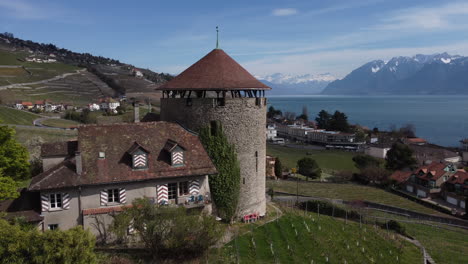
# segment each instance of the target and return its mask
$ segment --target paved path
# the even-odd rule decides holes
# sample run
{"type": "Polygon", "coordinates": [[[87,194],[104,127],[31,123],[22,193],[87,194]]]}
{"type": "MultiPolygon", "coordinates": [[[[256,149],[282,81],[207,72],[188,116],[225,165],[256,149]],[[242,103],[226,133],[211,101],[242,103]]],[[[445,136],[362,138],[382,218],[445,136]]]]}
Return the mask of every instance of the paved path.
{"type": "Polygon", "coordinates": [[[427,252],[423,245],[417,240],[415,239],[411,239],[401,235],[398,235],[402,238],[415,245],[419,248],[421,249],[423,256],[423,264],[435,264],[435,262],[432,258],[427,252]]]}
{"type": "Polygon", "coordinates": [[[73,130],[77,128],[69,128],[53,127],[45,125],[42,124],[42,121],[50,119],[60,119],[60,117],[44,117],[36,119],[33,122],[34,126],[42,128],[56,129],[59,130],[73,130]]]}
{"type": "Polygon", "coordinates": [[[0,90],[2,90],[12,88],[20,88],[23,86],[28,85],[32,85],[45,83],[57,80],[62,79],[68,76],[79,74],[87,70],[85,69],[81,69],[83,70],[77,70],[76,72],[61,74],[63,75],[59,75],[52,78],[34,82],[26,83],[19,83],[1,86],[0,85],[0,90]]]}

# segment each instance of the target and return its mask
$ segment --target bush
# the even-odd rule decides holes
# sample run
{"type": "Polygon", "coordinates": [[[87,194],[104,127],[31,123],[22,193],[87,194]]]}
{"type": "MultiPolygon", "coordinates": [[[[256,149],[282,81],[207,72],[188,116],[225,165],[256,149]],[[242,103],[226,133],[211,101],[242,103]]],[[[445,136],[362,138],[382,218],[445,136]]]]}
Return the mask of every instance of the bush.
{"type": "Polygon", "coordinates": [[[279,178],[282,178],[282,172],[283,168],[280,160],[277,156],[275,159],[275,164],[274,168],[275,176],[279,178]]]}
{"type": "Polygon", "coordinates": [[[218,241],[222,234],[221,226],[213,217],[202,214],[189,213],[184,207],[175,207],[161,206],[151,203],[148,198],[136,199],[132,204],[132,207],[127,208],[122,212],[114,217],[114,220],[111,226],[111,230],[117,237],[119,241],[126,241],[129,226],[132,226],[138,239],[145,245],[145,249],[155,258],[173,257],[173,258],[201,256],[207,249],[218,241]]]}
{"type": "Polygon", "coordinates": [[[301,159],[297,162],[298,170],[299,173],[307,177],[308,180],[309,176],[311,178],[320,178],[322,172],[316,161],[309,157],[306,157],[301,159]]]}
{"type": "Polygon", "coordinates": [[[0,258],[3,263],[58,263],[73,264],[71,263],[85,264],[96,263],[96,257],[94,251],[95,242],[94,237],[90,232],[82,230],[82,227],[78,227],[65,231],[59,231],[61,230],[41,232],[36,229],[24,229],[19,225],[15,224],[13,225],[4,220],[0,220],[0,258]]]}
{"type": "Polygon", "coordinates": [[[391,220],[386,223],[382,228],[387,228],[387,226],[389,230],[393,230],[398,233],[402,235],[407,236],[406,231],[404,226],[403,226],[398,222],[394,220],[391,220]]]}
{"type": "Polygon", "coordinates": [[[347,210],[341,207],[334,206],[332,203],[326,201],[312,200],[310,201],[302,202],[299,204],[299,208],[305,210],[322,214],[341,218],[355,219],[359,219],[360,218],[360,214],[356,211],[352,210],[347,210]]]}

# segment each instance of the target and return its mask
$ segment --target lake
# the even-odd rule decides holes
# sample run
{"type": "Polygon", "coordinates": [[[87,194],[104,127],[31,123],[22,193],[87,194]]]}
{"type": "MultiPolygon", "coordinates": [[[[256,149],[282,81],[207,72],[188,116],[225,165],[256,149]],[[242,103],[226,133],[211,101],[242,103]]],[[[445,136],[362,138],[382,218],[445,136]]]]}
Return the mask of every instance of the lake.
{"type": "Polygon", "coordinates": [[[460,146],[459,141],[464,138],[468,138],[468,96],[335,96],[309,95],[307,96],[268,96],[268,104],[284,112],[288,111],[300,114],[304,105],[308,108],[309,119],[314,120],[319,111],[323,109],[331,113],[337,110],[345,113],[348,117],[350,123],[369,127],[370,129],[377,127],[381,130],[387,130],[393,125],[400,127],[406,124],[413,124],[416,129],[416,135],[425,139],[432,143],[445,146],[460,146]]]}

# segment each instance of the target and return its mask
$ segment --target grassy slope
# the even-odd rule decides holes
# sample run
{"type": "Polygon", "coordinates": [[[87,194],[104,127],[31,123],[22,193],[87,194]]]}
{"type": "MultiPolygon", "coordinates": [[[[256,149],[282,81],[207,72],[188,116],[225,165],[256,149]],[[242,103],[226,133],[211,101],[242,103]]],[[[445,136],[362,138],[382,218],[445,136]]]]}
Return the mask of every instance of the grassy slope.
{"type": "MultiPolygon", "coordinates": [[[[393,206],[400,207],[424,213],[446,216],[445,214],[439,212],[423,206],[399,196],[390,193],[378,188],[355,184],[337,184],[329,183],[307,182],[299,182],[299,194],[310,196],[334,199],[353,200],[366,200],[393,206]]],[[[272,187],[276,191],[286,192],[296,194],[296,181],[267,181],[267,187],[272,187]]]]}
{"type": "Polygon", "coordinates": [[[33,125],[33,120],[34,120],[41,117],[40,116],[32,113],[14,109],[6,107],[0,106],[0,120],[5,124],[26,125],[33,125]]]}
{"type": "Polygon", "coordinates": [[[28,54],[23,52],[9,52],[0,50],[0,65],[19,65],[23,66],[33,74],[19,74],[14,77],[0,77],[0,85],[6,85],[16,83],[20,83],[33,82],[37,81],[51,78],[61,74],[75,71],[81,68],[78,67],[61,63],[45,63],[23,62],[17,60],[17,58],[24,58],[28,56],[28,54]]]}
{"type": "Polygon", "coordinates": [[[448,230],[430,226],[417,224],[404,224],[408,233],[420,241],[437,264],[438,263],[447,264],[468,263],[468,230],[458,229],[448,230]]]}
{"type": "Polygon", "coordinates": [[[340,151],[330,150],[318,150],[302,149],[292,148],[284,146],[267,144],[267,154],[272,156],[279,157],[283,165],[289,168],[297,167],[297,161],[304,157],[310,157],[316,160],[324,172],[329,173],[334,171],[343,170],[357,172],[357,169],[353,163],[352,158],[355,154],[351,152],[340,151]],[[308,152],[312,155],[307,155],[308,152]]]}
{"type": "Polygon", "coordinates": [[[16,137],[19,142],[25,145],[27,141],[33,137],[41,137],[44,142],[50,142],[65,141],[77,137],[77,132],[73,130],[66,130],[46,129],[34,127],[27,128],[23,127],[16,127],[16,137]]]}
{"type": "Polygon", "coordinates": [[[318,216],[312,212],[306,217],[299,213],[290,212],[278,220],[255,229],[253,233],[246,234],[231,242],[225,246],[223,254],[226,259],[214,258],[214,262],[221,263],[236,263],[238,251],[240,263],[289,263],[311,263],[312,259],[316,263],[326,263],[326,257],[330,258],[329,263],[354,263],[396,263],[397,254],[401,263],[421,263],[421,253],[417,247],[394,236],[385,237],[385,232],[365,225],[361,229],[357,223],[349,223],[345,226],[343,221],[337,220],[327,216],[318,216]],[[272,242],[274,255],[272,254],[270,242],[272,242]],[[401,251],[398,249],[402,244],[401,251]],[[308,225],[310,232],[306,229],[308,225]]]}
{"type": "Polygon", "coordinates": [[[42,120],[42,124],[46,126],[54,127],[65,128],[76,127],[80,125],[81,123],[72,120],[60,119],[48,119],[43,121],[42,120]]]}

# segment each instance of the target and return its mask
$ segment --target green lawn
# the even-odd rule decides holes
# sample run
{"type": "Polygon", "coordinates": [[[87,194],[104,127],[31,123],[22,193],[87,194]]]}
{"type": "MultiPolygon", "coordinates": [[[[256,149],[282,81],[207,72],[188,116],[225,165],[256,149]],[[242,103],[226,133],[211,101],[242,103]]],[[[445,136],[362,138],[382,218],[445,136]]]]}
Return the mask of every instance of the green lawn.
{"type": "Polygon", "coordinates": [[[81,123],[72,120],[60,119],[48,119],[43,121],[42,120],[42,124],[46,126],[64,128],[78,127],[81,123]]]}
{"type": "MultiPolygon", "coordinates": [[[[348,201],[355,200],[365,200],[374,202],[408,209],[423,213],[445,216],[447,215],[423,206],[419,204],[381,189],[357,184],[341,184],[312,182],[307,182],[299,181],[299,194],[315,197],[348,200],[348,201]]],[[[297,183],[294,181],[267,181],[267,187],[272,188],[276,191],[285,192],[295,194],[297,183]]]]}
{"type": "Polygon", "coordinates": [[[32,113],[7,107],[1,106],[0,107],[0,120],[1,120],[3,124],[27,125],[33,125],[33,120],[34,120],[41,117],[40,116],[32,113]]]}
{"type": "Polygon", "coordinates": [[[358,223],[347,222],[346,226],[344,222],[327,216],[319,216],[313,212],[305,215],[301,212],[291,210],[278,220],[254,229],[249,233],[243,235],[225,245],[223,249],[210,257],[210,263],[324,263],[422,263],[422,254],[417,247],[391,234],[387,235],[383,230],[364,225],[360,228],[358,223]]]}
{"type": "Polygon", "coordinates": [[[19,142],[23,144],[26,144],[28,140],[32,139],[34,137],[39,137],[45,142],[50,142],[65,141],[77,137],[77,130],[67,130],[47,129],[35,127],[26,128],[24,127],[15,127],[16,133],[16,137],[19,142]]]}
{"type": "Polygon", "coordinates": [[[333,173],[333,171],[349,171],[356,172],[358,171],[353,162],[352,159],[355,153],[336,150],[313,150],[307,149],[293,148],[285,146],[267,144],[267,155],[279,157],[283,165],[289,168],[297,167],[297,161],[304,157],[310,157],[316,160],[319,165],[325,173],[333,173]]]}
{"type": "Polygon", "coordinates": [[[419,240],[429,253],[436,263],[443,263],[452,264],[461,263],[459,264],[468,263],[468,230],[454,228],[453,231],[441,228],[418,224],[413,224],[405,223],[404,225],[409,234],[419,240]]]}

